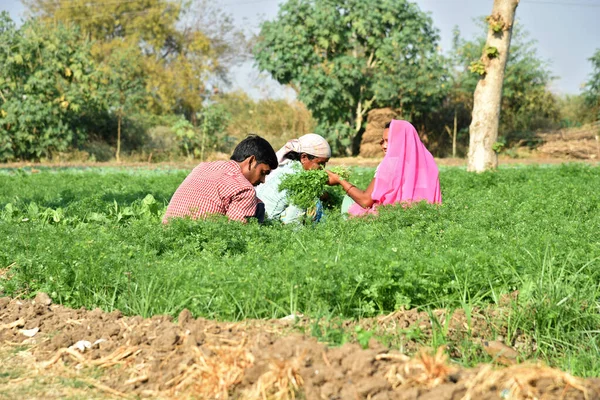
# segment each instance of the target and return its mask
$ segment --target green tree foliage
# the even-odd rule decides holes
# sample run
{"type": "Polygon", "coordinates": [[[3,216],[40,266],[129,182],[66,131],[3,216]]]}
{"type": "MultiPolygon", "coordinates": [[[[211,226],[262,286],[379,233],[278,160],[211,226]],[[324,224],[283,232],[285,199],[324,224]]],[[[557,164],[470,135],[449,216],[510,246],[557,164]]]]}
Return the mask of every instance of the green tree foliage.
{"type": "MultiPolygon", "coordinates": [[[[520,25],[516,25],[513,30],[509,56],[504,79],[500,126],[499,130],[501,138],[509,143],[527,140],[535,130],[555,128],[559,121],[559,109],[556,96],[549,90],[549,85],[554,78],[551,74],[547,61],[541,59],[536,50],[536,41],[531,39],[528,33],[520,25]]],[[[470,113],[472,107],[472,96],[465,95],[474,91],[478,80],[478,74],[468,69],[471,63],[479,59],[483,50],[488,25],[484,25],[481,36],[473,40],[462,39],[456,28],[453,53],[453,62],[455,66],[453,93],[455,102],[462,104],[470,113]]]]}
{"type": "Polygon", "coordinates": [[[200,115],[199,125],[201,133],[200,150],[200,160],[203,161],[208,150],[221,150],[224,148],[218,144],[222,143],[226,146],[226,136],[224,135],[224,131],[231,117],[230,113],[225,108],[218,104],[213,103],[205,106],[200,115]]]}
{"type": "Polygon", "coordinates": [[[229,139],[225,133],[226,127],[232,115],[220,104],[209,104],[203,108],[202,112],[198,113],[198,127],[194,127],[188,120],[182,118],[175,122],[172,129],[177,136],[180,147],[186,156],[190,159],[198,158],[202,161],[205,161],[205,156],[208,151],[220,151],[224,148],[228,149],[229,139]]]}
{"type": "Polygon", "coordinates": [[[586,100],[585,93],[575,95],[565,95],[560,97],[558,101],[560,112],[560,126],[563,128],[578,127],[595,121],[600,118],[599,111],[600,113],[600,108],[596,108],[590,107],[588,102],[586,100]]]}
{"type": "Polygon", "coordinates": [[[299,96],[319,123],[317,131],[327,137],[337,153],[356,152],[369,109],[383,106],[392,106],[400,109],[405,118],[415,118],[434,109],[441,104],[447,89],[445,64],[437,48],[439,38],[437,30],[433,28],[431,18],[414,4],[404,0],[383,0],[375,3],[356,0],[289,0],[280,7],[277,19],[263,23],[254,52],[259,69],[270,72],[278,82],[296,87],[299,96]]]}
{"type": "Polygon", "coordinates": [[[95,112],[99,107],[98,79],[99,74],[90,55],[90,41],[80,39],[80,32],[76,29],[70,29],[60,24],[50,27],[36,21],[28,21],[18,29],[6,13],[0,14],[0,115],[0,162],[15,159],[38,159],[45,156],[51,156],[52,151],[64,151],[79,139],[85,138],[85,133],[80,128],[79,120],[84,116],[95,112]]]}
{"type": "MultiPolygon", "coordinates": [[[[175,137],[168,127],[181,116],[185,116],[199,132],[206,99],[211,96],[207,87],[226,80],[228,69],[247,52],[244,35],[232,22],[231,18],[206,1],[182,2],[167,0],[129,0],[120,2],[112,0],[23,0],[33,17],[19,30],[4,14],[0,23],[0,65],[2,72],[0,79],[0,160],[41,158],[74,146],[94,154],[88,141],[101,144],[103,156],[115,143],[119,155],[122,140],[124,150],[141,149],[151,127],[161,125],[175,137]]],[[[213,143],[216,137],[205,137],[207,143],[213,143]]]]}
{"type": "Polygon", "coordinates": [[[232,61],[233,42],[242,40],[228,18],[211,9],[207,3],[203,3],[196,9],[191,8],[189,3],[166,0],[131,0],[125,1],[99,0],[23,0],[34,15],[46,20],[77,24],[84,35],[96,41],[93,49],[96,60],[103,60],[115,50],[130,45],[130,53],[135,51],[142,57],[148,101],[148,110],[156,114],[183,113],[193,120],[195,113],[200,110],[207,93],[207,78],[214,74],[223,75],[232,61]],[[216,19],[210,22],[211,29],[203,29],[208,25],[203,23],[207,14],[216,19]],[[229,64],[221,64],[226,59],[229,64]]]}
{"type": "Polygon", "coordinates": [[[593,72],[590,75],[589,79],[586,83],[584,91],[584,96],[586,105],[591,108],[595,111],[596,117],[600,119],[600,49],[597,49],[592,57],[588,58],[592,65],[593,72]]]}
{"type": "MultiPolygon", "coordinates": [[[[471,113],[473,105],[473,94],[477,81],[476,75],[464,73],[465,64],[457,50],[464,44],[457,26],[453,33],[453,48],[448,61],[450,71],[448,82],[444,84],[448,89],[442,106],[431,110],[418,118],[411,121],[417,128],[421,138],[432,153],[436,156],[462,156],[466,154],[468,143],[468,129],[471,119],[471,113]],[[464,79],[474,80],[465,85],[464,79]]],[[[474,45],[465,42],[465,46],[474,45]]]]}
{"type": "Polygon", "coordinates": [[[117,143],[116,158],[118,162],[120,158],[122,123],[125,116],[130,113],[135,113],[145,102],[146,96],[145,85],[146,77],[143,67],[143,60],[140,54],[136,49],[126,45],[125,42],[121,41],[122,46],[115,46],[120,42],[116,40],[112,50],[103,60],[100,69],[102,72],[101,85],[100,89],[104,105],[108,111],[116,116],[117,120],[117,143]]]}

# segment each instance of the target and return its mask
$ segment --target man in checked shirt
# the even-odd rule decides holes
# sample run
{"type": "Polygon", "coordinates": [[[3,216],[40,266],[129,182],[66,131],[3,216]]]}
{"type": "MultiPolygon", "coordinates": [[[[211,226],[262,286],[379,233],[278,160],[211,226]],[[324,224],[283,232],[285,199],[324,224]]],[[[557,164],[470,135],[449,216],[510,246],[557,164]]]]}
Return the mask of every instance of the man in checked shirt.
{"type": "Polygon", "coordinates": [[[257,135],[250,135],[237,145],[229,161],[204,162],[199,164],[186,178],[176,190],[168,206],[162,222],[166,224],[172,218],[178,217],[195,219],[202,218],[210,214],[217,214],[226,215],[230,220],[246,222],[248,218],[256,217],[261,223],[264,217],[264,205],[256,196],[255,186],[265,181],[265,176],[278,167],[277,156],[269,142],[257,135]]]}

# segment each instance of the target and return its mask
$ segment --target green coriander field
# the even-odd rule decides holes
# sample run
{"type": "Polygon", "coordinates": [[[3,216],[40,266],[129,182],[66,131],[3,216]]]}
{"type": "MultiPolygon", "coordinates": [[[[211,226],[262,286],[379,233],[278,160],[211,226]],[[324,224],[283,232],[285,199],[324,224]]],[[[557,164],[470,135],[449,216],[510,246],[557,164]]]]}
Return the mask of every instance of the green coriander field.
{"type": "MultiPolygon", "coordinates": [[[[33,296],[38,290],[48,293],[56,302],[72,307],[119,309],[125,314],[147,316],[164,313],[176,316],[185,307],[194,315],[223,320],[278,318],[294,313],[325,319],[356,319],[376,316],[404,308],[469,310],[499,305],[501,299],[518,289],[518,296],[504,322],[509,333],[527,332],[535,342],[534,357],[583,376],[600,376],[600,254],[600,167],[573,164],[549,167],[514,167],[476,176],[458,168],[441,169],[443,207],[420,205],[407,209],[392,208],[381,211],[379,218],[344,220],[332,209],[323,223],[314,226],[244,225],[219,220],[202,222],[179,220],[165,227],[160,222],[168,200],[189,171],[136,169],[42,169],[36,174],[27,169],[0,169],[0,268],[8,269],[0,280],[0,292],[10,296],[33,296]]],[[[374,169],[353,169],[351,181],[364,188],[373,176],[374,169]]]]}

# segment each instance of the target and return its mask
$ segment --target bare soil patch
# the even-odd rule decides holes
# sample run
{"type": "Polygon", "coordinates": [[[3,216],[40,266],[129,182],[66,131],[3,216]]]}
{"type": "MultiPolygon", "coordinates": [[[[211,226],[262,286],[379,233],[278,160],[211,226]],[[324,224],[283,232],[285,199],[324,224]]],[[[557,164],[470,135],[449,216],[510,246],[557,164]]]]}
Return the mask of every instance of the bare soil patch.
{"type": "MultiPolygon", "coordinates": [[[[412,358],[372,340],[366,350],[354,342],[338,347],[329,347],[313,338],[299,333],[287,320],[230,323],[195,319],[185,309],[175,323],[169,316],[158,316],[148,319],[124,316],[119,312],[106,313],[100,310],[70,309],[52,303],[47,295],[39,294],[34,301],[0,298],[0,393],[29,398],[125,398],[146,397],[150,398],[263,399],[269,398],[344,399],[379,399],[542,398],[591,399],[600,398],[600,381],[578,379],[560,371],[539,365],[508,363],[513,365],[503,368],[485,364],[473,369],[464,369],[450,363],[442,348],[435,353],[422,351],[412,358]]],[[[382,318],[360,321],[363,328],[397,332],[416,326],[425,331],[431,328],[431,315],[406,310],[382,318]]],[[[451,318],[447,326],[457,332],[465,332],[466,316],[460,313],[449,314],[440,309],[436,318],[451,318]]],[[[468,329],[473,336],[484,336],[490,328],[490,320],[477,316],[468,329]]]]}
{"type": "MultiPolygon", "coordinates": [[[[149,169],[173,169],[192,170],[200,161],[182,161],[162,162],[154,163],[125,161],[118,163],[114,161],[106,162],[45,162],[41,163],[25,162],[17,162],[0,164],[0,168],[4,169],[25,168],[30,168],[34,173],[39,172],[38,168],[100,168],[149,169]]],[[[600,160],[595,158],[581,159],[577,159],[566,155],[558,156],[554,156],[537,152],[525,152],[516,157],[510,157],[506,155],[500,155],[499,160],[499,165],[554,165],[575,162],[583,162],[595,165],[599,164],[600,160]]],[[[355,157],[335,157],[330,160],[328,164],[332,166],[337,165],[365,167],[376,167],[382,161],[382,157],[371,157],[369,158],[359,156],[355,157]]],[[[436,158],[436,163],[441,166],[451,166],[466,167],[468,161],[464,158],[436,158]]],[[[213,159],[227,159],[226,155],[221,155],[213,159]]]]}

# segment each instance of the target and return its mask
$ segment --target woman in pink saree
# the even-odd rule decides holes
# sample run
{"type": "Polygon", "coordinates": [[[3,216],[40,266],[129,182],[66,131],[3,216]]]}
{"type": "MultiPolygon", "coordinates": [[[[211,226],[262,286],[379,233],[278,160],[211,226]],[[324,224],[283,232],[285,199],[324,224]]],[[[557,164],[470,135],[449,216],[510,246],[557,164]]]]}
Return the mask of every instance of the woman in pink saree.
{"type": "Polygon", "coordinates": [[[365,191],[344,180],[329,170],[329,185],[341,185],[347,194],[354,202],[346,211],[352,216],[367,214],[377,214],[377,206],[401,203],[408,204],[413,202],[426,201],[432,204],[442,204],[439,180],[439,172],[433,157],[421,141],[415,128],[409,122],[401,120],[392,120],[389,126],[384,131],[381,143],[382,149],[385,155],[383,160],[377,168],[375,176],[365,191]]]}

